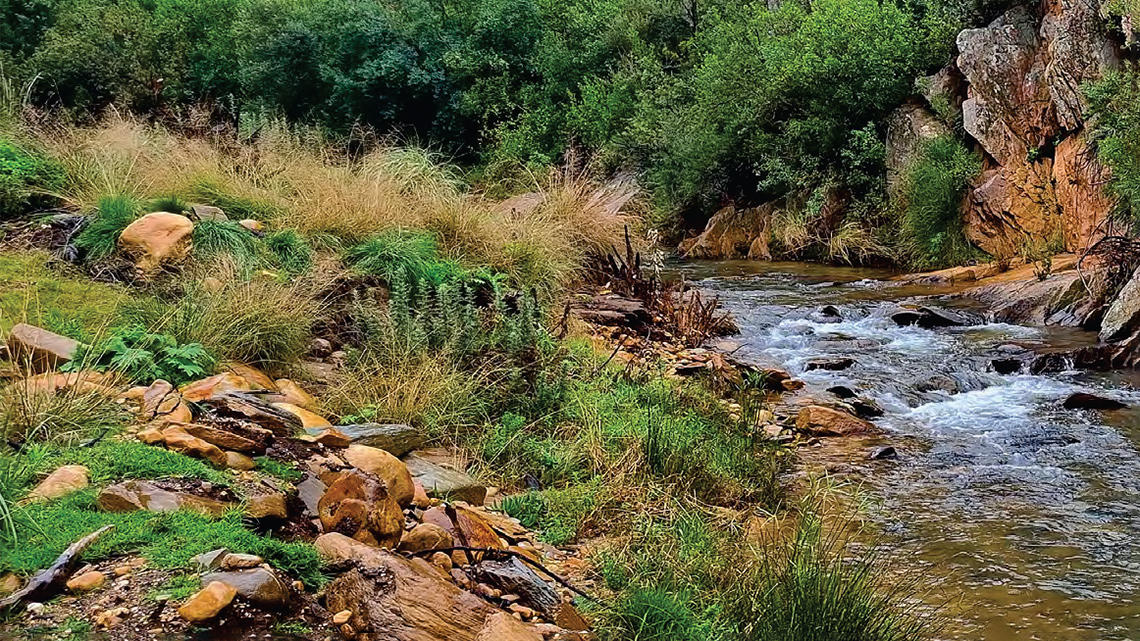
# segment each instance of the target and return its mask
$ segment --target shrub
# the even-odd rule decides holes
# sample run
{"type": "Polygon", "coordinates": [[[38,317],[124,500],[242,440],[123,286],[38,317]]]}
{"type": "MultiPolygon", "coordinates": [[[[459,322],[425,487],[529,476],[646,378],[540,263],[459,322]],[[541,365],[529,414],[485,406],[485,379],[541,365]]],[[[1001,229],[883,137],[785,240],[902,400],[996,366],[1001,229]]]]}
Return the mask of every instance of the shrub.
{"type": "Polygon", "coordinates": [[[1102,80],[1084,86],[1092,112],[1098,116],[1092,120],[1090,140],[1096,151],[1097,160],[1111,171],[1104,188],[1116,201],[1116,217],[1140,229],[1140,70],[1134,65],[1127,65],[1121,70],[1107,74],[1102,80]]]}
{"type": "Polygon", "coordinates": [[[74,359],[62,367],[63,371],[79,371],[87,369],[94,369],[101,372],[112,371],[138,384],[147,385],[158,379],[166,380],[176,386],[202,378],[208,374],[216,363],[199,342],[180,344],[170,335],[149,333],[141,326],[135,325],[117,329],[108,337],[94,346],[81,346],[74,359]]]}
{"type": "Polygon", "coordinates": [[[266,249],[273,255],[277,262],[286,272],[296,275],[309,270],[312,265],[312,248],[308,240],[293,230],[284,230],[268,234],[263,241],[266,249]]]}
{"type": "Polygon", "coordinates": [[[148,212],[164,212],[180,214],[184,214],[190,210],[190,205],[176,195],[170,195],[153,199],[147,202],[145,209],[148,212]]]}
{"type": "Polygon", "coordinates": [[[970,180],[981,171],[979,156],[967,150],[961,142],[950,136],[943,136],[926,142],[918,152],[910,166],[906,169],[901,193],[903,213],[902,236],[909,262],[918,269],[930,269],[963,263],[976,253],[966,239],[961,214],[962,199],[970,180]]]}
{"type": "Polygon", "coordinates": [[[100,197],[95,213],[89,219],[75,240],[75,245],[84,252],[87,258],[93,260],[101,260],[110,256],[115,252],[121,232],[137,218],[141,210],[139,203],[130,196],[122,195],[100,197]]]}
{"type": "Polygon", "coordinates": [[[13,141],[0,136],[0,219],[23,213],[29,208],[47,202],[47,196],[61,187],[63,180],[63,172],[59,166],[19,146],[13,141]]]}

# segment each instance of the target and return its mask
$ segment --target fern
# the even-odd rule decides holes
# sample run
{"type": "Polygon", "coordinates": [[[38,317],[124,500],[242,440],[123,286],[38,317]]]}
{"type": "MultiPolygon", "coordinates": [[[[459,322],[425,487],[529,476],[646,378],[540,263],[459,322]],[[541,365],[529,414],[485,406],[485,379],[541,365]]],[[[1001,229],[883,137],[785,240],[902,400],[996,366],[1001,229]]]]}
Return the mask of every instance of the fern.
{"type": "Polygon", "coordinates": [[[132,325],[119,328],[101,343],[94,346],[82,346],[74,359],[60,368],[67,372],[90,368],[99,371],[113,371],[139,384],[148,384],[160,378],[177,385],[204,377],[208,374],[215,364],[214,358],[198,343],[179,344],[176,339],[168,335],[151,333],[141,326],[132,325]]]}

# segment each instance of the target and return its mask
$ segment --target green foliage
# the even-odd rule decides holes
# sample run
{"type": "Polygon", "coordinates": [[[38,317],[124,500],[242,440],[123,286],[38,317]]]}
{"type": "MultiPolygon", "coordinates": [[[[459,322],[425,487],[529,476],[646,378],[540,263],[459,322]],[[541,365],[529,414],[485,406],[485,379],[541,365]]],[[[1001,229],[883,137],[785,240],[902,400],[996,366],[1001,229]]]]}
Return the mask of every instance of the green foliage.
{"type": "Polygon", "coordinates": [[[919,269],[929,269],[960,264],[974,256],[976,252],[966,239],[961,214],[962,200],[970,180],[981,171],[981,162],[977,155],[967,150],[961,142],[949,135],[924,142],[910,166],[906,168],[900,192],[903,213],[902,236],[910,264],[919,269]]]}
{"type": "Polygon", "coordinates": [[[86,257],[91,260],[101,260],[110,256],[115,252],[121,232],[137,218],[141,210],[139,203],[128,195],[110,195],[99,198],[96,211],[90,217],[75,241],[75,245],[84,252],[86,257]]]}
{"type": "Polygon", "coordinates": [[[631,637],[640,641],[702,641],[707,638],[707,630],[686,604],[684,596],[658,590],[637,590],[625,598],[620,605],[620,619],[631,637]]]}
{"type": "Polygon", "coordinates": [[[25,322],[63,333],[80,340],[96,335],[121,319],[125,304],[132,300],[131,294],[123,288],[91,281],[86,275],[71,272],[64,266],[51,260],[46,252],[6,252],[0,253],[0,331],[6,331],[19,322],[25,322]]]}
{"type": "Polygon", "coordinates": [[[439,258],[438,242],[429,232],[417,231],[393,230],[368,240],[348,250],[345,256],[347,262],[362,273],[379,276],[392,285],[398,281],[415,290],[421,286],[430,287],[452,280],[462,273],[462,269],[455,263],[439,258]]]}
{"type": "Polygon", "coordinates": [[[223,255],[231,257],[236,264],[246,270],[250,270],[255,267],[258,261],[258,249],[257,240],[250,231],[235,221],[200,221],[195,224],[192,233],[193,248],[196,256],[204,260],[215,259],[223,255]]]}
{"type": "Polygon", "coordinates": [[[262,472],[291,483],[296,483],[302,480],[306,474],[293,465],[266,457],[255,457],[258,469],[262,472]]]}
{"type": "Polygon", "coordinates": [[[60,167],[20,146],[0,133],[0,219],[20,214],[31,208],[46,204],[50,193],[58,190],[62,186],[64,175],[60,167]]]}
{"type": "Polygon", "coordinates": [[[1116,199],[1116,214],[1119,219],[1129,222],[1136,228],[1140,228],[1140,70],[1134,65],[1127,65],[1122,70],[1107,74],[1104,79],[1089,84],[1084,87],[1092,111],[1097,117],[1092,120],[1092,132],[1090,138],[1096,150],[1097,159],[1112,172],[1105,186],[1106,192],[1116,199]]]}
{"type": "Polygon", "coordinates": [[[46,473],[62,465],[83,465],[89,469],[92,483],[99,484],[119,481],[125,479],[156,479],[168,477],[199,479],[221,485],[227,485],[226,476],[205,462],[159,447],[144,444],[134,439],[118,440],[104,439],[90,447],[44,447],[25,456],[30,461],[34,461],[36,470],[46,473]]]}
{"type": "Polygon", "coordinates": [[[280,213],[281,209],[279,205],[267,198],[262,198],[250,193],[233,189],[222,182],[210,179],[204,179],[196,182],[193,187],[192,195],[204,203],[221,208],[229,218],[236,220],[250,219],[262,221],[268,220],[280,213]]]}
{"type": "Polygon", "coordinates": [[[284,230],[268,234],[264,239],[264,246],[286,272],[296,275],[308,271],[312,264],[312,248],[307,239],[293,230],[284,230]]]}
{"type": "Polygon", "coordinates": [[[0,435],[9,444],[35,443],[39,442],[72,443],[101,438],[118,432],[126,423],[127,417],[122,408],[104,394],[97,392],[85,392],[67,391],[56,394],[37,392],[18,382],[0,390],[0,435]]]}
{"type": "Polygon", "coordinates": [[[143,326],[135,325],[116,329],[112,334],[98,344],[91,346],[81,346],[74,359],[64,366],[63,371],[77,371],[88,369],[99,371],[113,371],[136,383],[148,385],[155,380],[162,379],[177,385],[199,379],[209,374],[215,364],[214,360],[199,343],[181,344],[170,335],[149,333],[143,326]]]}
{"type": "Polygon", "coordinates": [[[169,195],[153,199],[147,202],[145,208],[146,212],[163,212],[180,214],[184,214],[190,210],[190,205],[181,198],[175,195],[169,195]]]}

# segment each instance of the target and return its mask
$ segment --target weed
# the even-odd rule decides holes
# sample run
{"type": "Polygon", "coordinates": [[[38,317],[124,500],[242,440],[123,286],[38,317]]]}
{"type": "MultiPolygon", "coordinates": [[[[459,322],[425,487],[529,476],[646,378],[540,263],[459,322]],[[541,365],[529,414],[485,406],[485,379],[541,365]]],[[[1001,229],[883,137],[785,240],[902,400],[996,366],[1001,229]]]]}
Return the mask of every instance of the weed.
{"type": "Polygon", "coordinates": [[[115,252],[121,232],[137,218],[141,210],[139,203],[132,196],[122,195],[113,195],[100,197],[95,213],[90,218],[75,240],[75,245],[84,252],[86,257],[91,260],[101,260],[109,257],[115,252]]]}
{"type": "Polygon", "coordinates": [[[205,377],[216,364],[200,343],[179,344],[177,340],[168,335],[149,333],[141,326],[133,325],[117,329],[99,344],[92,346],[81,346],[74,359],[63,367],[61,371],[76,371],[91,369],[102,372],[111,371],[139,384],[148,385],[159,378],[177,385],[205,377]]]}
{"type": "Polygon", "coordinates": [[[2,252],[0,256],[0,332],[8,330],[16,323],[23,322],[56,330],[67,328],[68,334],[96,335],[117,321],[125,303],[131,300],[132,295],[120,287],[90,281],[86,276],[70,273],[66,265],[52,263],[48,254],[39,252],[2,252]]]}
{"type": "Polygon", "coordinates": [[[281,621],[276,623],[272,627],[273,633],[278,635],[293,636],[299,636],[312,634],[313,630],[299,621],[281,621]]]}

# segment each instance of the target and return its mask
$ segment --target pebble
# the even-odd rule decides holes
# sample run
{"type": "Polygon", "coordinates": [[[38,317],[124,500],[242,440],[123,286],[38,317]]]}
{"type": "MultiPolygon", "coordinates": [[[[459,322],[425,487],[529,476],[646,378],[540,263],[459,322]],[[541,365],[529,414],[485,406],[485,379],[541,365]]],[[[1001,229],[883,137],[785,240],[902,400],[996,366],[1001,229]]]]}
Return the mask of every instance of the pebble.
{"type": "Polygon", "coordinates": [[[339,626],[347,623],[351,619],[352,613],[351,611],[346,609],[336,613],[332,619],[333,624],[339,626]]]}

